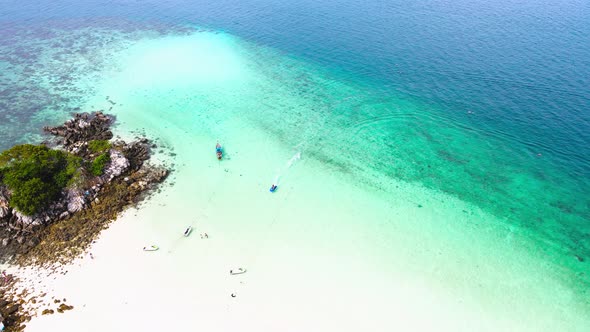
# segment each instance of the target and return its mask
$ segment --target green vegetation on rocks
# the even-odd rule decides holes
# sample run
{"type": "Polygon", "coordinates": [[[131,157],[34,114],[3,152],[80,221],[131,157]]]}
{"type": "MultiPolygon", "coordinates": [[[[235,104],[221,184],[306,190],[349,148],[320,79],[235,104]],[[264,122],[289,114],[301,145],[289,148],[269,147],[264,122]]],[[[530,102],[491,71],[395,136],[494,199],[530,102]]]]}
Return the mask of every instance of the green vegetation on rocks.
{"type": "Polygon", "coordinates": [[[82,159],[64,151],[50,149],[43,145],[24,144],[15,146],[5,151],[0,154],[0,184],[6,185],[11,192],[10,204],[25,215],[32,215],[43,209],[52,201],[56,199],[80,169],[82,159]]]}
{"type": "Polygon", "coordinates": [[[91,164],[90,169],[91,174],[98,176],[102,175],[104,173],[104,169],[106,165],[110,160],[110,156],[108,152],[106,152],[95,158],[91,164]]]}
{"type": "Polygon", "coordinates": [[[111,143],[107,140],[93,140],[88,142],[88,150],[92,153],[101,153],[106,151],[110,149],[111,147],[111,143]]]}

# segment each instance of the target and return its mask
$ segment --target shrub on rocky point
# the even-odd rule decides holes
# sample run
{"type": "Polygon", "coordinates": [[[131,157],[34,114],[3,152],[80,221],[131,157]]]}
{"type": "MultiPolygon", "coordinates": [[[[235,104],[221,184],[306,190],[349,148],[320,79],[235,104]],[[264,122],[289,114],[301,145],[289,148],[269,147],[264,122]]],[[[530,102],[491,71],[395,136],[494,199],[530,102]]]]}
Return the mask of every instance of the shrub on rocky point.
{"type": "Polygon", "coordinates": [[[81,165],[81,159],[61,150],[53,150],[43,145],[22,144],[0,153],[0,183],[5,184],[12,193],[9,204],[25,215],[32,215],[38,212],[59,196],[62,189],[66,187],[81,165]]]}

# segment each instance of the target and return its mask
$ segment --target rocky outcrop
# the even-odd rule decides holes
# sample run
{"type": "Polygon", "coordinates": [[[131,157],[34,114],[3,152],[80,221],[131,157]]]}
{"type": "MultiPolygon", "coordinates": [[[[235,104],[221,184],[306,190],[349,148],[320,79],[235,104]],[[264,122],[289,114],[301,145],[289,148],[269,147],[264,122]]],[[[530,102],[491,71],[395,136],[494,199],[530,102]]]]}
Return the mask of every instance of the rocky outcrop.
{"type": "Polygon", "coordinates": [[[139,140],[128,144],[123,141],[116,141],[113,143],[113,147],[123,152],[123,153],[129,161],[129,167],[131,171],[136,171],[140,169],[143,165],[145,161],[149,159],[152,145],[150,141],[145,138],[139,140]]]}
{"type": "Polygon", "coordinates": [[[101,177],[101,181],[106,182],[110,181],[114,178],[119,176],[128,170],[130,166],[130,163],[123,153],[115,149],[111,149],[109,152],[110,157],[110,161],[105,170],[103,175],[101,177]]]}
{"type": "Polygon", "coordinates": [[[157,184],[160,183],[168,176],[169,172],[168,170],[162,167],[151,167],[147,168],[141,169],[135,173],[135,181],[130,181],[129,190],[136,195],[140,192],[151,189],[157,184]]]}
{"type": "Polygon", "coordinates": [[[51,127],[43,127],[44,131],[60,138],[64,148],[69,151],[77,154],[84,153],[84,143],[93,140],[109,140],[114,136],[109,127],[114,122],[114,117],[106,115],[101,112],[96,112],[92,114],[86,113],[76,113],[73,119],[66,121],[63,126],[51,127]]]}
{"type": "Polygon", "coordinates": [[[0,219],[4,218],[9,216],[11,210],[9,206],[8,198],[8,194],[6,192],[6,188],[2,186],[0,186],[0,219]]]}
{"type": "Polygon", "coordinates": [[[60,213],[60,217],[66,212],[70,213],[74,213],[80,211],[84,208],[86,201],[83,190],[78,189],[69,189],[66,194],[67,210],[60,213]]]}
{"type": "Polygon", "coordinates": [[[32,216],[26,215],[13,208],[9,207],[7,213],[4,217],[0,217],[0,220],[8,220],[9,227],[16,230],[31,232],[36,226],[46,225],[57,218],[66,208],[73,199],[68,195],[63,195],[63,197],[50,205],[44,211],[32,216]]]}
{"type": "Polygon", "coordinates": [[[29,225],[34,224],[32,223],[39,224],[40,223],[40,219],[37,215],[33,216],[31,216],[25,215],[13,208],[12,212],[13,216],[13,220],[17,220],[19,224],[25,225],[29,225]]]}
{"type": "MultiPolygon", "coordinates": [[[[10,207],[10,193],[0,184],[0,258],[0,262],[14,259],[23,264],[30,262],[43,262],[62,258],[69,259],[89,245],[90,241],[129,204],[133,204],[145,197],[144,193],[152,189],[166,178],[169,172],[166,168],[144,165],[150,157],[152,143],[147,139],[143,138],[130,143],[119,140],[112,143],[108,151],[110,159],[100,176],[94,176],[82,168],[76,183],[65,189],[59,199],[36,215],[27,216],[10,207]]],[[[82,158],[85,164],[90,164],[97,156],[88,149],[88,142],[92,140],[109,140],[113,135],[109,128],[115,119],[111,116],[97,112],[93,114],[83,113],[77,114],[63,125],[55,127],[45,127],[44,130],[60,138],[56,144],[62,145],[64,149],[82,158]]]]}

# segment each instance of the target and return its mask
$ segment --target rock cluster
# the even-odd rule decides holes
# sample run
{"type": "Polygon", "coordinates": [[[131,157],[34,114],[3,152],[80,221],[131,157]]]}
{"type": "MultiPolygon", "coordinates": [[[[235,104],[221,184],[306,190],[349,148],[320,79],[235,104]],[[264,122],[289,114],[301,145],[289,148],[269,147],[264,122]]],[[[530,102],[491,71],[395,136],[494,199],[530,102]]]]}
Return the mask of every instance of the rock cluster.
{"type": "Polygon", "coordinates": [[[24,323],[30,320],[30,314],[25,310],[21,306],[20,300],[9,291],[14,282],[11,278],[6,280],[4,276],[0,276],[0,322],[6,327],[6,331],[23,331],[26,326],[24,323]]]}
{"type": "Polygon", "coordinates": [[[110,129],[110,125],[114,122],[114,118],[101,112],[95,112],[94,114],[84,113],[76,113],[73,119],[66,121],[63,125],[55,127],[44,127],[43,130],[62,139],[61,144],[68,151],[79,155],[85,143],[92,140],[109,140],[114,136],[110,129]]]}
{"type": "Polygon", "coordinates": [[[44,210],[33,216],[28,216],[21,213],[15,209],[8,206],[9,196],[6,192],[6,188],[0,185],[0,262],[5,261],[15,253],[25,251],[38,244],[40,241],[38,233],[41,228],[55,221],[65,217],[64,213],[67,209],[75,200],[68,195],[63,195],[63,197],[50,205],[44,210]]]}
{"type": "Polygon", "coordinates": [[[46,298],[47,292],[37,293],[34,288],[23,288],[20,284],[20,280],[14,279],[12,275],[6,275],[2,274],[0,277],[0,322],[5,326],[5,332],[25,331],[26,324],[33,317],[39,314],[44,315],[58,313],[63,313],[66,311],[74,309],[74,306],[66,304],[66,299],[46,298]]]}
{"type": "Polygon", "coordinates": [[[8,195],[5,188],[1,186],[0,187],[0,218],[4,218],[8,216],[10,212],[10,209],[8,201],[8,195]]]}
{"type": "MultiPolygon", "coordinates": [[[[60,222],[61,235],[52,238],[57,241],[75,239],[81,236],[75,233],[83,229],[88,233],[82,237],[91,238],[103,227],[86,228],[75,226],[75,222],[70,222],[74,216],[93,209],[101,201],[109,203],[107,221],[115,219],[117,214],[129,204],[136,203],[142,196],[142,192],[153,188],[155,184],[162,182],[168,174],[168,169],[147,166],[143,163],[149,159],[152,144],[146,137],[130,143],[119,140],[112,143],[108,151],[110,159],[101,176],[93,176],[85,172],[83,184],[65,189],[60,198],[38,214],[31,216],[24,215],[9,206],[10,194],[6,188],[0,185],[0,262],[31,253],[44,254],[45,258],[36,257],[35,261],[47,261],[55,257],[55,253],[62,253],[68,250],[55,250],[55,245],[66,247],[70,244],[54,243],[48,246],[54,249],[54,254],[44,250],[40,252],[31,249],[52,239],[47,227],[60,222]],[[124,198],[120,201],[110,200],[105,193],[110,191],[109,195],[124,198]],[[118,189],[119,193],[112,193],[118,189]]],[[[58,137],[63,148],[76,155],[90,161],[95,157],[88,148],[88,142],[95,140],[105,140],[113,137],[110,127],[115,118],[97,111],[93,114],[83,113],[77,114],[63,125],[55,127],[44,127],[45,131],[58,137]]],[[[79,243],[72,243],[71,246],[88,245],[87,240],[79,243]]],[[[94,215],[93,220],[105,219],[98,215],[94,215]]]]}

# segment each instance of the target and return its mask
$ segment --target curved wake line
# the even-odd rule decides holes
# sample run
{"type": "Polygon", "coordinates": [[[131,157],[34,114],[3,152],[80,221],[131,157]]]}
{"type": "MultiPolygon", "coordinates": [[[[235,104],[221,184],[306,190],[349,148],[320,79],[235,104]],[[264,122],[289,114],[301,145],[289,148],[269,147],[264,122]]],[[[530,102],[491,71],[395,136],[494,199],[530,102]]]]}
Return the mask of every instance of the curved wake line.
{"type": "Polygon", "coordinates": [[[273,184],[278,186],[281,178],[285,172],[291,168],[297,161],[301,159],[301,151],[298,151],[287,162],[284,169],[282,170],[279,169],[278,173],[275,177],[273,184]]]}

